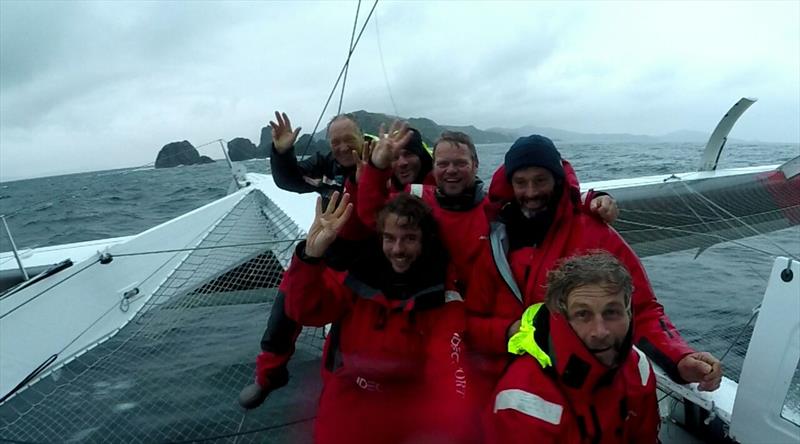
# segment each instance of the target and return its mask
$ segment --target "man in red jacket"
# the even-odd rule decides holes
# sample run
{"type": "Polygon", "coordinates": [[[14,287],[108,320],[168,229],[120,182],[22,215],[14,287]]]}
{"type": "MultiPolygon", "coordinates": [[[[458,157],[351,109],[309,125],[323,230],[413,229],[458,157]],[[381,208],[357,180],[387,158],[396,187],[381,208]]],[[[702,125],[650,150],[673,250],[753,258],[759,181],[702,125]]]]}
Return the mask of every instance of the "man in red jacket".
{"type": "Polygon", "coordinates": [[[479,402],[489,394],[511,358],[506,349],[507,339],[517,331],[521,314],[526,307],[544,301],[544,285],[548,271],[561,259],[599,248],[614,255],[627,267],[633,278],[634,343],[678,382],[699,382],[701,390],[714,390],[719,386],[722,374],[721,363],[709,353],[696,352],[685,343],[657,301],[643,267],[636,255],[615,230],[577,210],[580,205],[578,186],[565,173],[566,164],[549,138],[535,135],[518,139],[507,153],[504,165],[494,176],[490,193],[494,201],[503,203],[492,218],[490,234],[486,240],[465,298],[467,310],[467,339],[470,368],[473,372],[471,397],[479,402]]]}
{"type": "MultiPolygon", "coordinates": [[[[276,121],[270,121],[273,142],[270,158],[271,172],[276,183],[281,189],[301,193],[316,192],[327,201],[333,192],[346,190],[355,196],[356,190],[355,179],[364,163],[361,158],[369,155],[370,144],[352,115],[346,114],[336,116],[328,123],[327,134],[331,147],[331,152],[324,156],[318,153],[300,162],[295,158],[295,142],[301,128],[293,130],[288,114],[275,111],[276,121]]],[[[256,358],[255,382],[245,387],[240,394],[239,401],[242,406],[248,409],[259,407],[271,391],[288,384],[287,364],[293,353],[296,340],[302,327],[285,315],[283,297],[280,293],[272,305],[267,326],[261,340],[261,351],[256,358]]],[[[391,186],[400,189],[411,183],[431,183],[432,159],[418,130],[409,127],[404,146],[392,163],[394,172],[391,178],[391,186]]],[[[351,218],[334,247],[328,250],[328,258],[334,268],[345,268],[351,257],[360,247],[357,242],[371,231],[358,222],[358,218],[351,218]]]]}
{"type": "Polygon", "coordinates": [[[466,381],[461,359],[464,318],[462,297],[450,286],[447,255],[438,239],[436,224],[427,206],[418,197],[402,194],[388,203],[378,217],[378,239],[345,271],[337,271],[325,266],[324,255],[353,210],[347,196],[336,206],[338,193],[334,193],[326,210],[322,212],[319,197],[315,220],[308,232],[307,240],[299,244],[279,289],[285,294],[286,314],[304,325],[319,326],[331,323],[332,327],[325,344],[323,360],[323,388],[315,424],[315,441],[319,443],[458,443],[476,439],[468,430],[463,409],[466,381]]]}
{"type": "MultiPolygon", "coordinates": [[[[442,240],[449,253],[462,287],[467,285],[474,263],[484,243],[481,239],[487,236],[489,229],[484,207],[489,203],[482,180],[477,175],[479,162],[475,146],[468,134],[452,131],[445,131],[434,145],[434,162],[432,174],[436,185],[419,184],[407,185],[404,191],[412,193],[422,198],[431,208],[440,228],[442,240]]],[[[396,121],[389,133],[383,133],[382,127],[380,140],[372,150],[369,163],[363,167],[359,181],[357,213],[366,226],[374,226],[376,215],[393,193],[404,190],[392,189],[386,185],[393,173],[392,164],[398,153],[405,145],[407,128],[396,121]]],[[[608,195],[588,198],[592,204],[586,211],[595,213],[610,223],[615,219],[618,212],[616,204],[608,195]]]]}
{"type": "Polygon", "coordinates": [[[545,304],[540,303],[530,306],[523,315],[519,330],[508,343],[509,351],[521,356],[512,363],[496,387],[483,417],[485,440],[489,443],[526,443],[530,442],[559,444],[600,443],[656,443],[660,421],[657,404],[655,375],[646,356],[631,343],[633,326],[631,311],[632,279],[625,267],[607,252],[570,257],[548,274],[545,304]]]}

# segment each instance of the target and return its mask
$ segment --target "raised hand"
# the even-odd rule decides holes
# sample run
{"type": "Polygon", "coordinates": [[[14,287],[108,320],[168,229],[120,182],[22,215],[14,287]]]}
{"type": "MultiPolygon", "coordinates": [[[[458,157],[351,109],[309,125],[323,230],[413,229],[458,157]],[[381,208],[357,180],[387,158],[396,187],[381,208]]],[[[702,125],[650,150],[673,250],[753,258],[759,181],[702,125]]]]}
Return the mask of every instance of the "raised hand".
{"type": "Polygon", "coordinates": [[[338,233],[349,218],[352,212],[353,206],[349,201],[350,197],[346,192],[337,206],[339,192],[334,192],[331,197],[326,209],[322,212],[322,201],[321,197],[317,197],[315,218],[309,230],[305,246],[305,256],[318,258],[323,256],[328,247],[333,243],[336,238],[338,233]]]}
{"type": "Polygon", "coordinates": [[[610,195],[604,195],[593,198],[590,204],[590,210],[602,218],[605,223],[610,225],[614,223],[618,217],[619,213],[619,208],[615,200],[610,195]]]}
{"type": "Polygon", "coordinates": [[[275,150],[280,154],[282,154],[289,150],[294,144],[302,128],[299,126],[296,130],[292,131],[291,123],[286,113],[280,113],[275,110],[275,115],[277,123],[270,121],[269,123],[272,129],[272,137],[275,150]]]}
{"type": "Polygon", "coordinates": [[[353,159],[355,163],[356,167],[356,171],[355,175],[356,183],[360,180],[361,174],[368,161],[370,160],[370,156],[372,151],[373,141],[374,140],[370,139],[365,142],[363,146],[361,155],[360,156],[356,150],[352,150],[353,159]]]}
{"type": "Polygon", "coordinates": [[[378,135],[380,139],[372,149],[371,160],[373,164],[380,169],[384,169],[389,167],[394,159],[399,155],[399,151],[405,147],[411,139],[412,135],[407,123],[396,120],[392,124],[389,133],[384,131],[384,125],[381,124],[378,135]]]}

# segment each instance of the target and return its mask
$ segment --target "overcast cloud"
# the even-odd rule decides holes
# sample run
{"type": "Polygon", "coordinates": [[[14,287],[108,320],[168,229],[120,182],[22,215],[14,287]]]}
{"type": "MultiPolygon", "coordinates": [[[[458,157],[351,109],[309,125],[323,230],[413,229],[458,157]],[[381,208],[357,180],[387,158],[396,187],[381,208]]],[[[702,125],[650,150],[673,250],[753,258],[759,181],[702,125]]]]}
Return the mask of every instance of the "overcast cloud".
{"type": "MultiPolygon", "coordinates": [[[[395,113],[389,94],[390,87],[398,114],[409,117],[429,117],[441,124],[516,127],[529,124],[585,132],[620,132],[657,135],[684,129],[710,132],[723,113],[742,96],[760,98],[733,129],[732,138],[800,143],[800,2],[669,2],[561,3],[397,2],[381,1],[353,56],[343,109],[395,113]],[[389,89],[383,73],[377,35],[378,30],[389,89]]],[[[311,131],[345,58],[357,2],[17,2],[2,0],[0,4],[0,180],[148,164],[166,142],[186,139],[196,145],[219,138],[247,137],[257,143],[260,131],[276,109],[285,110],[296,123],[311,131]]],[[[219,158],[218,148],[207,147],[200,152],[219,158]]],[[[361,22],[373,1],[362,1],[361,22]]],[[[336,113],[335,100],[325,118],[336,113]]]]}

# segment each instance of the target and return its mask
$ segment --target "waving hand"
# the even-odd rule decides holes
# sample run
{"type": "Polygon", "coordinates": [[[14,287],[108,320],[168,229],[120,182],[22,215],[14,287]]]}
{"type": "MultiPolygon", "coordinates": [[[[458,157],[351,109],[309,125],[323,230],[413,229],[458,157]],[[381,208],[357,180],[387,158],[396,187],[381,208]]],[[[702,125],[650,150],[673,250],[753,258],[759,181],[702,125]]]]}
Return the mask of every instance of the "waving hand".
{"type": "Polygon", "coordinates": [[[296,130],[292,131],[291,123],[286,113],[280,113],[275,110],[275,115],[277,122],[270,121],[269,123],[272,129],[272,138],[275,149],[278,153],[282,154],[289,150],[294,144],[302,128],[299,126],[296,130]]]}
{"type": "Polygon", "coordinates": [[[334,192],[331,197],[326,209],[322,211],[322,201],[321,196],[317,198],[315,219],[308,231],[308,234],[305,247],[305,254],[310,257],[322,257],[327,249],[335,240],[339,232],[351,215],[353,206],[349,201],[350,196],[346,193],[338,204],[339,192],[334,192]]]}
{"type": "Polygon", "coordinates": [[[400,150],[404,148],[411,139],[413,133],[410,131],[407,123],[395,120],[392,125],[388,133],[384,131],[384,126],[382,123],[379,129],[379,141],[373,145],[371,158],[372,164],[381,169],[388,168],[393,160],[398,156],[400,150]]]}

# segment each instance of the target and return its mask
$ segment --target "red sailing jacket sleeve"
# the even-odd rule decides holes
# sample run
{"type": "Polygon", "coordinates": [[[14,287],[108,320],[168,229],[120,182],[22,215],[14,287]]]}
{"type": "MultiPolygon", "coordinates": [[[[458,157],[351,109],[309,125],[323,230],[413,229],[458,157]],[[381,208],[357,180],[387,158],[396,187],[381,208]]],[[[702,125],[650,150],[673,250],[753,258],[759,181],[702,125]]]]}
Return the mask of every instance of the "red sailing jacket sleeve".
{"type": "MultiPolygon", "coordinates": [[[[353,297],[349,290],[340,284],[336,278],[336,272],[326,267],[322,261],[315,263],[303,260],[295,254],[290,265],[285,274],[280,286],[279,290],[285,294],[285,311],[288,316],[303,325],[316,326],[323,326],[339,319],[349,311],[353,304],[353,297]]],[[[301,243],[298,249],[303,248],[301,243]]]]}
{"type": "Polygon", "coordinates": [[[372,233],[373,229],[367,226],[363,223],[358,215],[358,185],[347,178],[344,185],[344,193],[350,194],[350,201],[353,205],[353,211],[350,217],[338,233],[338,237],[348,240],[360,240],[366,238],[372,233]]]}
{"type": "Polygon", "coordinates": [[[357,202],[356,206],[358,217],[365,226],[374,230],[376,226],[376,221],[378,213],[390,197],[390,191],[387,184],[391,178],[392,172],[391,167],[384,170],[379,169],[368,162],[361,173],[359,180],[357,202]]]}
{"type": "MultiPolygon", "coordinates": [[[[517,316],[503,316],[498,312],[497,301],[498,295],[502,289],[498,288],[499,280],[493,279],[494,273],[488,272],[474,273],[467,288],[466,305],[466,336],[470,349],[480,353],[503,354],[507,353],[507,328],[517,320],[517,316]]],[[[493,270],[494,265],[487,241],[477,260],[474,270],[493,270]]]]}
{"type": "Polygon", "coordinates": [[[665,370],[672,379],[680,383],[686,383],[679,375],[677,365],[682,358],[695,351],[683,339],[664,311],[663,307],[657,300],[644,268],[639,259],[625,241],[614,231],[609,229],[610,235],[605,245],[607,250],[622,261],[631,274],[634,289],[632,297],[632,304],[634,320],[634,343],[649,356],[651,360],[665,370]]]}

